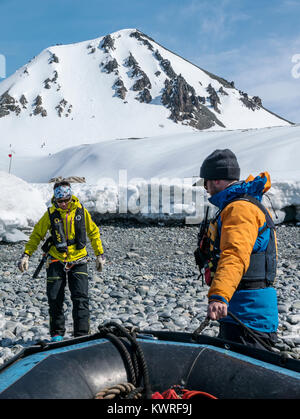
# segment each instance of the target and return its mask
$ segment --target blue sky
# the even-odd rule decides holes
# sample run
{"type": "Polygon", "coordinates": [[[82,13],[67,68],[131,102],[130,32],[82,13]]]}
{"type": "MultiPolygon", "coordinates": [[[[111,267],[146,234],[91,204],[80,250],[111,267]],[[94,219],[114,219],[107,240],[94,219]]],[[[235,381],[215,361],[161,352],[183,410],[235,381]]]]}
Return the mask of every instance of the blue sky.
{"type": "Polygon", "coordinates": [[[5,57],[6,65],[6,76],[10,75],[45,48],[56,43],[72,43],[95,38],[125,28],[138,28],[161,44],[203,68],[229,80],[234,80],[236,87],[252,95],[259,95],[268,109],[294,122],[300,122],[300,66],[296,67],[298,61],[292,64],[292,57],[298,54],[300,63],[300,0],[84,0],[0,0],[0,57],[5,57]]]}

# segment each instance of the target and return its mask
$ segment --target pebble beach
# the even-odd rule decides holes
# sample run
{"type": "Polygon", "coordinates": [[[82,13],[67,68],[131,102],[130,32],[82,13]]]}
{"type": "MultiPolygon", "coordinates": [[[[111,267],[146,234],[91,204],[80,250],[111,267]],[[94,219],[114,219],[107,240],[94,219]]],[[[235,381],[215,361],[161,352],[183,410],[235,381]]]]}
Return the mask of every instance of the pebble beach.
{"type": "MultiPolygon", "coordinates": [[[[89,264],[90,324],[92,333],[97,332],[98,325],[103,324],[108,321],[116,321],[126,326],[136,326],[141,329],[186,331],[193,332],[206,317],[208,287],[198,280],[198,273],[193,254],[197,241],[198,226],[175,226],[138,224],[131,222],[112,222],[100,227],[101,235],[106,258],[106,264],[102,273],[98,273],[95,268],[95,259],[89,243],[88,250],[91,260],[89,264]]],[[[0,242],[0,365],[11,358],[24,347],[34,345],[37,341],[50,339],[48,325],[49,319],[46,292],[46,273],[44,268],[37,279],[32,279],[32,275],[42,256],[40,249],[30,258],[29,270],[22,275],[16,265],[23,251],[25,242],[11,244],[0,242]]],[[[277,226],[278,250],[278,264],[276,286],[278,299],[279,319],[278,340],[276,350],[296,359],[300,359],[300,226],[290,225],[277,226]]],[[[72,338],[72,305],[68,288],[66,288],[65,309],[67,331],[64,339],[72,338]]],[[[218,322],[212,320],[203,333],[212,336],[218,336],[218,322]]]]}

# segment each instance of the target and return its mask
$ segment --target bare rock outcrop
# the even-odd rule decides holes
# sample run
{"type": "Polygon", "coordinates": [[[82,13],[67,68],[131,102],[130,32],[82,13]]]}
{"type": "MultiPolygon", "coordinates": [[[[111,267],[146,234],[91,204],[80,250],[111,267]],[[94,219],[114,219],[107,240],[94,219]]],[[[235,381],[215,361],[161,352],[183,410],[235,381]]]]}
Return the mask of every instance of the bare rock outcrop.
{"type": "Polygon", "coordinates": [[[9,115],[10,113],[14,113],[18,116],[21,111],[21,109],[19,105],[18,106],[18,101],[13,97],[6,91],[5,93],[0,96],[0,118],[9,115]]]}
{"type": "Polygon", "coordinates": [[[39,94],[34,101],[33,106],[34,106],[33,113],[35,115],[42,115],[40,116],[45,117],[47,116],[47,112],[46,109],[43,108],[42,103],[42,98],[39,94]]]}
{"type": "Polygon", "coordinates": [[[160,63],[160,65],[163,70],[167,76],[171,78],[171,79],[176,77],[176,74],[171,65],[170,61],[162,57],[158,50],[156,50],[154,54],[154,56],[160,63]]]}
{"type": "Polygon", "coordinates": [[[199,130],[203,129],[207,129],[217,124],[218,125],[224,127],[221,121],[218,120],[214,114],[201,104],[200,97],[196,95],[194,87],[193,89],[180,74],[171,80],[167,79],[165,81],[165,88],[162,97],[162,101],[163,105],[170,109],[171,113],[170,118],[175,122],[181,122],[194,127],[199,130]]]}
{"type": "Polygon", "coordinates": [[[51,79],[49,78],[45,79],[44,82],[44,88],[47,89],[51,89],[51,84],[57,84],[58,74],[59,73],[55,70],[53,73],[53,77],[51,79]]]}
{"type": "Polygon", "coordinates": [[[24,94],[22,94],[19,100],[19,101],[21,104],[23,109],[27,109],[27,106],[28,102],[24,94]]]}
{"type": "Polygon", "coordinates": [[[72,105],[68,103],[65,99],[62,99],[59,103],[55,108],[57,112],[59,117],[60,117],[64,114],[65,118],[66,116],[67,118],[72,111],[72,105]]]}
{"type": "Polygon", "coordinates": [[[239,91],[241,95],[240,101],[249,109],[253,110],[251,111],[259,110],[262,106],[262,100],[257,96],[253,96],[251,99],[248,95],[248,94],[241,91],[239,91]]]}
{"type": "Polygon", "coordinates": [[[133,37],[137,39],[145,45],[149,50],[153,51],[153,47],[151,43],[150,44],[149,40],[152,41],[154,40],[152,39],[143,33],[137,30],[137,31],[132,32],[130,35],[130,37],[133,37]]]}
{"type": "Polygon", "coordinates": [[[207,90],[209,94],[209,99],[212,106],[216,112],[220,113],[220,111],[218,107],[218,104],[221,104],[220,99],[217,93],[213,87],[212,87],[210,83],[207,88],[207,90]]]}
{"type": "Polygon", "coordinates": [[[144,88],[139,94],[136,98],[139,102],[144,103],[150,103],[152,101],[152,97],[149,90],[146,88],[144,88]]]}
{"type": "Polygon", "coordinates": [[[117,73],[118,65],[117,59],[113,58],[104,65],[103,64],[103,69],[109,74],[113,72],[117,73]]]}
{"type": "Polygon", "coordinates": [[[48,61],[49,64],[55,63],[59,63],[59,59],[55,54],[50,52],[50,57],[48,61]]]}
{"type": "MultiPolygon", "coordinates": [[[[131,71],[130,77],[139,77],[135,82],[133,85],[132,89],[135,91],[142,91],[145,89],[151,89],[151,83],[149,78],[145,72],[141,69],[138,63],[131,53],[127,59],[125,64],[129,67],[132,68],[132,73],[131,71]]],[[[141,96],[140,94],[139,97],[141,96]]]]}
{"type": "Polygon", "coordinates": [[[99,46],[102,49],[107,53],[109,53],[110,50],[115,50],[114,42],[115,42],[111,35],[106,35],[101,42],[99,46]]]}
{"type": "Polygon", "coordinates": [[[124,100],[126,97],[127,90],[125,86],[123,81],[119,78],[118,78],[113,87],[114,87],[116,91],[116,95],[120,98],[124,100]]]}

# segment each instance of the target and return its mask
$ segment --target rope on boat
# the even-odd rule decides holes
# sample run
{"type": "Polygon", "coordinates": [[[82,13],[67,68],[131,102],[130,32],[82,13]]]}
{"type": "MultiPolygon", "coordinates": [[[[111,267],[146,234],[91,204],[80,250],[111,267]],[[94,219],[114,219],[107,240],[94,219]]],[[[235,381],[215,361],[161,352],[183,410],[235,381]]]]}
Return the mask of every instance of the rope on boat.
{"type": "Polygon", "coordinates": [[[137,329],[133,328],[130,330],[114,322],[110,322],[98,327],[101,336],[107,338],[113,343],[120,353],[123,359],[129,378],[129,382],[116,384],[111,387],[104,388],[95,395],[95,399],[104,399],[108,400],[115,399],[186,399],[197,397],[198,398],[206,398],[215,399],[216,397],[210,394],[204,392],[185,389],[178,385],[175,385],[161,394],[158,392],[152,393],[150,383],[148,368],[142,349],[137,341],[136,336],[137,329]],[[125,344],[126,342],[128,347],[128,342],[132,345],[128,350],[125,344]]]}
{"type": "Polygon", "coordinates": [[[135,332],[132,330],[131,332],[124,327],[114,322],[110,322],[98,327],[100,334],[110,340],[117,348],[127,366],[127,371],[129,375],[129,381],[134,387],[129,394],[127,394],[126,398],[134,398],[137,394],[141,393],[143,398],[150,399],[152,394],[150,383],[148,367],[141,347],[137,341],[135,332]],[[131,345],[131,354],[121,339],[125,338],[131,345]]]}
{"type": "Polygon", "coordinates": [[[96,394],[95,399],[101,399],[108,400],[116,398],[127,398],[138,399],[142,397],[141,390],[141,388],[135,388],[135,387],[132,383],[126,382],[128,383],[122,383],[102,390],[96,394]]]}
{"type": "MultiPolygon", "coordinates": [[[[269,344],[265,342],[258,336],[253,331],[237,318],[234,314],[229,311],[227,313],[237,324],[241,326],[241,328],[245,330],[248,334],[265,349],[271,352],[275,352],[273,349],[269,344]]],[[[205,319],[200,325],[193,333],[192,336],[194,340],[196,339],[197,341],[197,338],[209,324],[210,323],[210,319],[211,318],[207,317],[205,319]]]]}

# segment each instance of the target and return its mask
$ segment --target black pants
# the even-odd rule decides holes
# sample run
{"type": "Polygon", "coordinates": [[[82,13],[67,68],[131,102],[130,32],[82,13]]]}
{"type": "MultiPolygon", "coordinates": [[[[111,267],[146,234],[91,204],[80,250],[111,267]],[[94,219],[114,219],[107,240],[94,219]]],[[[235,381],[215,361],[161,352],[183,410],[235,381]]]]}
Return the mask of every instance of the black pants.
{"type": "MultiPolygon", "coordinates": [[[[256,340],[240,325],[227,322],[220,322],[220,326],[218,338],[219,338],[246,345],[247,346],[262,349],[267,349],[263,345],[256,340]]],[[[277,335],[275,332],[271,333],[260,332],[253,329],[250,330],[257,337],[270,347],[274,346],[277,341],[277,335]]]]}
{"type": "Polygon", "coordinates": [[[59,335],[64,336],[65,332],[65,319],[63,307],[66,282],[68,281],[69,288],[73,305],[72,315],[73,317],[74,337],[89,334],[89,309],[88,286],[88,282],[87,263],[74,265],[67,273],[64,270],[64,265],[59,262],[51,262],[47,270],[47,294],[49,307],[50,323],[50,336],[59,335]]]}

